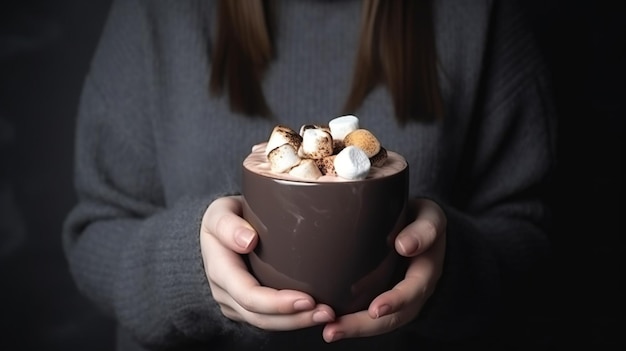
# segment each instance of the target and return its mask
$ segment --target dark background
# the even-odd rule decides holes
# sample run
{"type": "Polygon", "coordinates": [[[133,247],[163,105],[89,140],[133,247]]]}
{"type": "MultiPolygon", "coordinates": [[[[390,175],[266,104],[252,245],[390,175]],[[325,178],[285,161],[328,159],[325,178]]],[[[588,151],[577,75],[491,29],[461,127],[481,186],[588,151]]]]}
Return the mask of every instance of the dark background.
{"type": "MultiPolygon", "coordinates": [[[[74,122],[81,85],[109,5],[109,0],[32,0],[0,5],[0,244],[0,350],[113,350],[113,324],[76,291],[62,254],[60,236],[62,220],[75,200],[71,184],[74,122]]],[[[532,289],[542,299],[538,302],[519,301],[527,315],[502,329],[515,328],[527,337],[508,341],[519,348],[548,349],[578,346],[601,350],[621,350],[624,346],[621,277],[621,258],[623,254],[623,149],[626,85],[624,48],[626,14],[623,1],[533,0],[524,2],[532,15],[534,27],[552,73],[560,121],[559,157],[560,161],[553,197],[555,207],[554,262],[537,277],[541,289],[532,289]]]]}

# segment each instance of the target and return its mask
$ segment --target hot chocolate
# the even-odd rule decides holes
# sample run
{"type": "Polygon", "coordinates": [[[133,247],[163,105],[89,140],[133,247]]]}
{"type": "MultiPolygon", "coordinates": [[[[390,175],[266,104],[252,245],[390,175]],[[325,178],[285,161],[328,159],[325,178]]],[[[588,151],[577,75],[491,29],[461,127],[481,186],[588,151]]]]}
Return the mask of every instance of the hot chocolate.
{"type": "MultiPolygon", "coordinates": [[[[280,135],[256,146],[242,164],[243,175],[242,192],[244,203],[243,217],[258,231],[260,240],[255,250],[248,255],[250,269],[261,284],[278,289],[295,289],[309,293],[319,302],[329,304],[340,315],[365,309],[375,296],[390,288],[398,259],[393,243],[395,236],[407,223],[406,213],[409,172],[408,164],[402,156],[379,145],[368,144],[370,150],[364,150],[349,142],[346,146],[339,137],[326,140],[330,134],[326,127],[314,126],[301,128],[300,134],[309,129],[318,131],[305,133],[315,141],[308,144],[306,152],[301,149],[303,140],[295,136],[292,130],[283,126],[277,126],[280,135]],[[333,151],[328,151],[328,141],[333,143],[333,151]],[[321,149],[312,145],[321,144],[321,149]]],[[[345,135],[360,129],[352,123],[345,135]]],[[[369,143],[373,134],[359,131],[369,143]]]]}

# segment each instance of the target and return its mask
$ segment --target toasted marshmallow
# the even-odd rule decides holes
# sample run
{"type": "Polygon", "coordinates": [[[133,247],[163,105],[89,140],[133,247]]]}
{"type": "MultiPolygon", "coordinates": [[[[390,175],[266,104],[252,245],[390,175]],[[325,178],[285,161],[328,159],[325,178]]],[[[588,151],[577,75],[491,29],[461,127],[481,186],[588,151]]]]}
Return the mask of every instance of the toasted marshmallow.
{"type": "Polygon", "coordinates": [[[382,167],[385,163],[387,159],[388,156],[387,151],[384,147],[381,146],[380,150],[377,154],[370,158],[371,165],[374,167],[382,167]]]}
{"type": "Polygon", "coordinates": [[[336,176],[337,174],[334,167],[334,160],[336,156],[337,155],[333,155],[322,158],[323,159],[314,160],[317,166],[323,175],[327,175],[336,176]]]}
{"type": "Polygon", "coordinates": [[[332,155],[333,151],[333,140],[331,134],[326,130],[319,128],[312,128],[310,129],[305,129],[303,133],[301,147],[298,151],[299,156],[303,158],[320,159],[324,157],[332,155]]]}
{"type": "Polygon", "coordinates": [[[372,157],[380,151],[381,145],[377,138],[367,129],[358,129],[351,132],[345,136],[344,141],[345,146],[355,146],[360,148],[366,153],[368,158],[372,157]]]}
{"type": "Polygon", "coordinates": [[[329,127],[316,124],[306,124],[301,126],[299,135],[302,136],[304,136],[304,132],[308,129],[322,129],[328,131],[330,134],[330,129],[329,127]]]}
{"type": "Polygon", "coordinates": [[[271,150],[268,155],[271,170],[275,172],[282,173],[286,172],[295,166],[299,164],[301,160],[293,146],[287,143],[288,144],[283,144],[271,150]]]}
{"type": "Polygon", "coordinates": [[[303,159],[299,164],[290,169],[288,173],[293,176],[306,180],[315,180],[323,175],[313,159],[303,159]]]}
{"type": "Polygon", "coordinates": [[[268,155],[274,149],[284,144],[290,144],[296,151],[299,148],[302,140],[302,137],[296,132],[290,128],[283,125],[277,125],[273,129],[266,146],[265,154],[268,155]]]}
{"type": "Polygon", "coordinates": [[[359,129],[359,120],[356,116],[350,115],[345,115],[333,119],[328,123],[333,139],[338,140],[343,140],[347,134],[355,130],[359,129]]]}
{"type": "Polygon", "coordinates": [[[334,160],[334,167],[337,175],[343,178],[351,180],[358,180],[366,178],[369,172],[371,166],[369,158],[363,150],[355,146],[347,146],[338,154],[337,154],[334,160]]]}

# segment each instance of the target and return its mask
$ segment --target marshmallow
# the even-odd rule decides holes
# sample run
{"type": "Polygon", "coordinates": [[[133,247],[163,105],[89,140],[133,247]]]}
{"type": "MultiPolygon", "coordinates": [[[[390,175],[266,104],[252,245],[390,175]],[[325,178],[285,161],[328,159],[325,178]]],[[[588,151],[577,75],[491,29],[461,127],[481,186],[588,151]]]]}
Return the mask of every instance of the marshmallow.
{"type": "Polygon", "coordinates": [[[304,135],[305,130],[310,129],[321,129],[325,130],[330,133],[330,129],[329,127],[315,124],[306,124],[301,126],[299,135],[302,136],[304,135]]]}
{"type": "Polygon", "coordinates": [[[355,130],[359,129],[359,120],[356,116],[350,115],[345,115],[333,119],[328,123],[333,139],[338,140],[343,140],[347,134],[355,130]]]}
{"type": "Polygon", "coordinates": [[[305,180],[315,180],[323,175],[322,174],[315,161],[311,159],[303,159],[298,165],[294,167],[289,170],[289,174],[295,177],[301,178],[305,180]]]}
{"type": "Polygon", "coordinates": [[[277,125],[273,129],[266,146],[265,154],[268,155],[274,149],[284,144],[290,144],[296,151],[299,148],[302,140],[301,136],[290,128],[283,125],[277,125]]]}
{"type": "Polygon", "coordinates": [[[317,166],[323,175],[328,175],[335,176],[337,175],[334,166],[334,160],[336,156],[337,155],[333,155],[322,158],[323,159],[314,160],[317,166]]]}
{"type": "Polygon", "coordinates": [[[351,132],[345,136],[344,141],[345,146],[354,146],[358,147],[363,150],[366,154],[368,158],[372,157],[380,151],[381,145],[377,138],[369,131],[365,129],[358,129],[351,132]]]}
{"type": "Polygon", "coordinates": [[[270,162],[270,167],[272,171],[280,173],[284,173],[300,163],[301,159],[297,154],[297,150],[293,146],[289,144],[284,144],[271,150],[268,155],[268,158],[270,162]]]}
{"type": "Polygon", "coordinates": [[[336,156],[334,160],[334,167],[337,175],[343,178],[351,180],[358,180],[366,178],[369,172],[371,166],[369,158],[363,150],[355,146],[347,146],[338,154],[336,156]]]}
{"type": "Polygon", "coordinates": [[[387,151],[384,147],[381,146],[380,150],[377,154],[370,158],[371,165],[375,167],[382,167],[387,159],[388,156],[387,151]]]}
{"type": "Polygon", "coordinates": [[[333,139],[329,132],[320,128],[311,128],[309,129],[305,129],[303,133],[301,146],[298,152],[299,156],[303,158],[321,159],[321,158],[332,155],[333,151],[333,139]]]}

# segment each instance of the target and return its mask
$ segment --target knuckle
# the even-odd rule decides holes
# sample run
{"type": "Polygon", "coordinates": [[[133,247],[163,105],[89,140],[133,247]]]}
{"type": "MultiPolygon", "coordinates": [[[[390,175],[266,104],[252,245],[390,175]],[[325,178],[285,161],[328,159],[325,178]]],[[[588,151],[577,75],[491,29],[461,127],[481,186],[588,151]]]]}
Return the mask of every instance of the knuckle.
{"type": "Polygon", "coordinates": [[[219,237],[221,233],[223,233],[228,230],[228,229],[231,225],[232,222],[230,217],[226,215],[222,215],[217,218],[214,227],[214,232],[213,234],[217,235],[219,237]]]}
{"type": "Polygon", "coordinates": [[[425,232],[430,235],[433,236],[436,234],[437,228],[437,227],[433,221],[429,220],[425,222],[425,232]]]}
{"type": "Polygon", "coordinates": [[[396,329],[401,326],[401,322],[399,317],[397,313],[390,315],[388,319],[387,318],[385,327],[387,331],[391,331],[396,329]]]}
{"type": "Polygon", "coordinates": [[[220,310],[223,315],[229,319],[230,319],[234,321],[240,321],[241,319],[239,315],[240,314],[235,313],[235,311],[229,308],[223,307],[225,306],[220,306],[220,310]]]}
{"type": "Polygon", "coordinates": [[[253,313],[248,316],[247,321],[248,323],[265,330],[270,329],[269,320],[265,317],[261,315],[255,314],[257,313],[253,313]]]}
{"type": "Polygon", "coordinates": [[[429,220],[423,220],[422,222],[421,220],[419,227],[418,226],[419,231],[419,235],[423,237],[428,237],[426,238],[431,239],[435,237],[437,232],[437,228],[434,222],[433,222],[429,220]]]}
{"type": "Polygon", "coordinates": [[[237,299],[237,303],[243,308],[248,311],[252,310],[254,306],[254,300],[251,294],[243,294],[243,296],[238,296],[237,299]]]}

